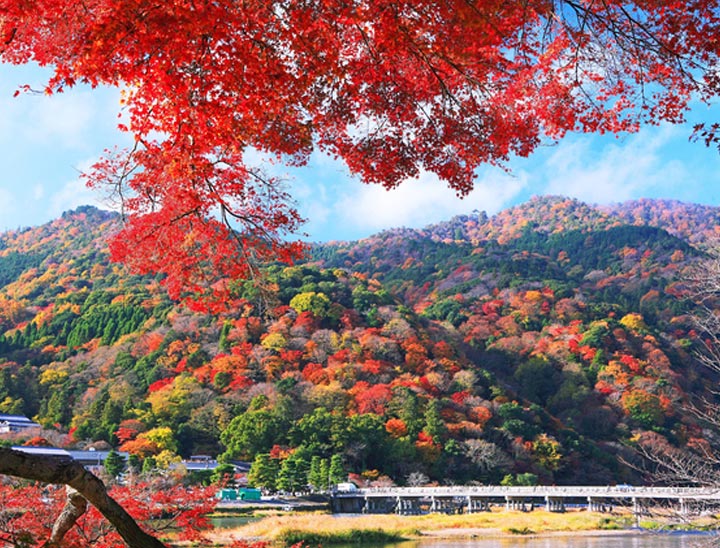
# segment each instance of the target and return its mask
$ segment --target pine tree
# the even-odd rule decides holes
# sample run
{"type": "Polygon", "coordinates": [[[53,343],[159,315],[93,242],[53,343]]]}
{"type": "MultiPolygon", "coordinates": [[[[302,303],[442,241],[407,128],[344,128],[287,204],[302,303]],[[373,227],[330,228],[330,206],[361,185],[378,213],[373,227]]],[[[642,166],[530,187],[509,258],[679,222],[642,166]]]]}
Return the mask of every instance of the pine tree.
{"type": "Polygon", "coordinates": [[[334,454],[331,458],[329,467],[329,471],[328,476],[330,485],[335,485],[344,482],[347,478],[347,474],[344,468],[342,460],[342,456],[339,454],[334,454]]]}
{"type": "Polygon", "coordinates": [[[313,491],[318,491],[322,489],[323,480],[321,467],[321,463],[322,459],[317,455],[313,455],[311,459],[309,472],[308,475],[308,483],[313,491]]]}
{"type": "Polygon", "coordinates": [[[277,460],[272,458],[269,453],[262,453],[256,455],[248,474],[248,480],[249,484],[255,487],[265,489],[272,491],[276,490],[277,486],[278,473],[279,469],[277,460]]]}
{"type": "Polygon", "coordinates": [[[277,478],[277,485],[278,489],[292,493],[302,492],[307,488],[309,465],[308,461],[300,455],[294,453],[287,457],[282,463],[277,478]]]}
{"type": "Polygon", "coordinates": [[[436,443],[440,442],[446,431],[446,428],[441,416],[439,406],[437,400],[431,400],[428,404],[424,415],[425,423],[424,431],[433,438],[436,443]]]}
{"type": "Polygon", "coordinates": [[[328,459],[321,459],[320,462],[320,472],[319,470],[320,482],[321,482],[318,487],[322,490],[327,490],[329,486],[329,463],[328,459]]]}
{"type": "Polygon", "coordinates": [[[114,478],[117,478],[122,472],[125,468],[125,461],[123,457],[115,450],[111,450],[106,457],[103,463],[103,465],[107,473],[114,478]]]}

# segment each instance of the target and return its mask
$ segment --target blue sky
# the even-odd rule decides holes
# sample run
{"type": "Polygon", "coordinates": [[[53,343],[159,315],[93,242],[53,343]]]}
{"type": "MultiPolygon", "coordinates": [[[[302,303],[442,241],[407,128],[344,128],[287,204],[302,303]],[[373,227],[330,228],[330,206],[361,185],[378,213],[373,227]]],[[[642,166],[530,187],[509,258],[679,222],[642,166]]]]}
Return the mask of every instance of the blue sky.
{"type": "MultiPolygon", "coordinates": [[[[428,173],[389,192],[378,186],[365,185],[349,176],[342,165],[318,154],[307,167],[283,171],[302,214],[309,220],[303,229],[313,241],[358,239],[390,227],[420,227],[478,209],[491,214],[540,194],[558,194],[574,197],[590,203],[608,203],[643,197],[669,198],[720,206],[720,153],[688,140],[694,122],[720,120],[720,108],[701,105],[689,114],[686,126],[645,127],[637,134],[619,136],[571,135],[558,144],[541,148],[529,158],[512,161],[510,175],[495,167],[480,170],[475,191],[462,200],[428,173]]],[[[117,90],[76,88],[52,97],[25,93],[13,99],[14,90],[25,83],[41,90],[44,74],[35,68],[0,65],[0,196],[0,230],[39,225],[59,216],[62,212],[85,203],[109,209],[100,195],[85,188],[78,174],[89,167],[104,151],[128,138],[115,130],[120,103],[117,90]]]]}

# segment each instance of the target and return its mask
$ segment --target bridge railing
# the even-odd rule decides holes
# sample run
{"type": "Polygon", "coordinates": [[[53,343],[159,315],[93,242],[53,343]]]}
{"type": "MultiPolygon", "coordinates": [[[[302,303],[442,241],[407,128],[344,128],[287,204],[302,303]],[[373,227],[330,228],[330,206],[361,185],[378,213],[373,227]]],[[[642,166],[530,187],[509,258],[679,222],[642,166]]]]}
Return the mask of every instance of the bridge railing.
{"type": "Polygon", "coordinates": [[[618,485],[616,486],[449,486],[427,487],[393,487],[358,489],[350,491],[337,491],[332,494],[337,497],[395,497],[414,498],[437,497],[541,497],[589,497],[627,499],[637,498],[670,499],[686,498],[691,499],[720,500],[720,488],[694,487],[659,487],[618,485]]]}

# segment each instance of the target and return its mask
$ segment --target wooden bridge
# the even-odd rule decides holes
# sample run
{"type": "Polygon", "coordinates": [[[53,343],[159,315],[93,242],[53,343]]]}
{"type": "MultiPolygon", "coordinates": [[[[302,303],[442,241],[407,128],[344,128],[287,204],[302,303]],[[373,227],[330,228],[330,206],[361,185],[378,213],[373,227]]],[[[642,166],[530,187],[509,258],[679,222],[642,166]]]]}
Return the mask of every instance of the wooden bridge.
{"type": "Polygon", "coordinates": [[[679,513],[688,514],[712,507],[720,507],[720,488],[663,487],[619,486],[533,486],[527,487],[477,486],[382,488],[337,490],[332,493],[332,508],[335,513],[394,513],[406,515],[437,512],[452,513],[470,513],[490,510],[492,506],[501,506],[508,510],[527,511],[542,507],[551,512],[562,512],[571,507],[581,507],[591,511],[603,512],[610,511],[617,506],[630,507],[637,516],[647,513],[649,508],[660,506],[676,509],[679,513]]]}

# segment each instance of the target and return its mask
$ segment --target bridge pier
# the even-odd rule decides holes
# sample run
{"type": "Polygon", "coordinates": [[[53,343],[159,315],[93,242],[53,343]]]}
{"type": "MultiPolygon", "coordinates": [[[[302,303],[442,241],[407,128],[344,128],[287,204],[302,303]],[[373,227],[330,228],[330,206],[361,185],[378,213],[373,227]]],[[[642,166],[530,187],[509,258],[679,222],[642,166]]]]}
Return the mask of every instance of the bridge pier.
{"type": "Polygon", "coordinates": [[[690,505],[688,500],[684,498],[680,498],[679,501],[679,511],[680,515],[685,516],[686,516],[692,513],[690,505]]]}
{"type": "Polygon", "coordinates": [[[465,510],[468,513],[474,513],[481,512],[490,511],[490,505],[488,499],[475,499],[471,496],[467,496],[465,510]]]}
{"type": "MultiPolygon", "coordinates": [[[[524,512],[528,511],[524,497],[515,497],[507,495],[505,496],[506,504],[506,510],[520,511],[524,512]]],[[[530,504],[529,510],[532,511],[534,505],[530,504]]]]}
{"type": "Polygon", "coordinates": [[[410,498],[404,499],[401,497],[397,497],[397,500],[395,508],[395,513],[402,515],[415,515],[420,513],[419,502],[415,499],[410,498]]]}
{"type": "Polygon", "coordinates": [[[550,512],[565,512],[564,498],[560,497],[555,497],[547,496],[545,497],[546,505],[546,510],[550,512]]]}
{"type": "Polygon", "coordinates": [[[636,517],[649,514],[648,509],[647,511],[646,501],[637,497],[634,497],[631,499],[633,508],[632,512],[636,517]]]}
{"type": "Polygon", "coordinates": [[[431,513],[440,513],[446,511],[448,504],[448,499],[438,498],[432,495],[431,499],[430,510],[431,513]]]}
{"type": "Polygon", "coordinates": [[[587,497],[588,504],[587,509],[591,512],[612,512],[612,505],[608,503],[602,499],[592,498],[594,497],[587,497]]]}
{"type": "Polygon", "coordinates": [[[462,513],[463,505],[453,498],[445,497],[439,497],[431,496],[430,512],[433,513],[448,513],[446,514],[462,513]]]}

